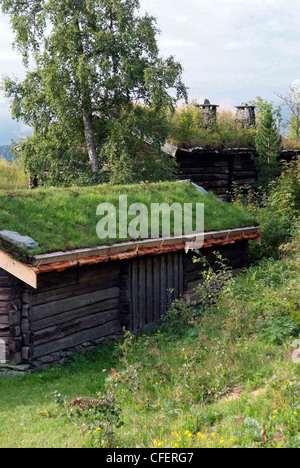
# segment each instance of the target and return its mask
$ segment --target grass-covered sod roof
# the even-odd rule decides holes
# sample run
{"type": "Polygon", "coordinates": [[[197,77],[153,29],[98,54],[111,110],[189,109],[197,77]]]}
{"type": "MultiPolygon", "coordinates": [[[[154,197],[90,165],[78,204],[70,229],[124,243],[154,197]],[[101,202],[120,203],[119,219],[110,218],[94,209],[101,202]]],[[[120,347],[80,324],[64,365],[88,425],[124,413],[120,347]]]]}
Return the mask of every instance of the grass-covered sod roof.
{"type": "MultiPolygon", "coordinates": [[[[205,203],[205,231],[216,231],[257,225],[256,221],[237,206],[219,201],[213,193],[203,194],[196,190],[191,183],[173,182],[154,184],[143,184],[123,186],[116,186],[104,185],[95,187],[38,189],[33,191],[0,191],[0,231],[6,230],[18,232],[21,236],[30,236],[40,245],[40,249],[33,253],[38,254],[92,247],[132,240],[128,237],[108,240],[97,237],[96,226],[101,218],[96,214],[98,205],[104,203],[110,203],[118,208],[120,195],[128,195],[128,206],[137,202],[145,204],[150,209],[152,203],[167,203],[171,205],[175,203],[194,203],[205,203]]],[[[2,248],[7,249],[7,245],[2,243],[2,248]]],[[[128,222],[134,218],[129,216],[128,222]]]]}

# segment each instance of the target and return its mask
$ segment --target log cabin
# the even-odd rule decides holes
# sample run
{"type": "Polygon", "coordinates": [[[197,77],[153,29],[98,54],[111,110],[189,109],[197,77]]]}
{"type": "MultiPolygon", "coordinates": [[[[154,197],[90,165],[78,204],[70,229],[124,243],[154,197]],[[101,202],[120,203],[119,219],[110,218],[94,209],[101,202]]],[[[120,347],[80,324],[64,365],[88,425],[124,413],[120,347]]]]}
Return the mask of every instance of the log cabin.
{"type": "Polygon", "coordinates": [[[132,201],[159,202],[163,200],[182,203],[200,201],[205,207],[205,224],[202,243],[198,254],[204,255],[215,269],[214,252],[219,251],[234,271],[240,271],[248,266],[248,241],[259,242],[261,235],[259,226],[251,217],[235,206],[217,199],[216,195],[200,193],[191,183],[173,182],[175,183],[147,184],[123,187],[105,187],[58,189],[39,189],[34,192],[0,193],[0,273],[0,341],[5,350],[5,354],[1,361],[11,365],[29,365],[33,368],[41,366],[45,367],[63,363],[74,353],[81,353],[99,346],[106,341],[120,337],[124,327],[134,332],[139,332],[154,324],[159,324],[174,300],[183,297],[188,300],[196,300],[195,288],[201,280],[202,264],[194,262],[195,252],[185,248],[199,233],[193,232],[154,238],[101,240],[96,235],[97,203],[113,201],[124,189],[132,201]],[[29,244],[18,244],[18,236],[29,239],[29,244]],[[7,232],[15,234],[10,238],[7,232]]]}
{"type": "MultiPolygon", "coordinates": [[[[175,146],[167,143],[163,148],[164,153],[175,159],[177,164],[177,177],[181,180],[189,180],[216,194],[220,198],[229,201],[231,200],[233,190],[237,188],[245,194],[254,187],[258,180],[258,174],[254,158],[259,156],[255,148],[210,148],[196,147],[188,148],[175,146]]],[[[283,150],[280,159],[284,162],[290,162],[300,156],[300,150],[283,150]]]]}

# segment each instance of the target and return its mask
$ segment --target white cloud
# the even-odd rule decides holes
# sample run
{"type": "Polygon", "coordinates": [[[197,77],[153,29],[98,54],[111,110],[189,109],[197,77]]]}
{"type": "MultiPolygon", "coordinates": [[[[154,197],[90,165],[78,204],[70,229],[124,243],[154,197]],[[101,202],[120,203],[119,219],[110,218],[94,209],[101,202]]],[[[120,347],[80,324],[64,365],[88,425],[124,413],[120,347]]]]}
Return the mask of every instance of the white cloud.
{"type": "Polygon", "coordinates": [[[234,50],[243,50],[243,51],[247,50],[252,49],[258,46],[258,43],[257,43],[253,41],[232,41],[234,42],[230,42],[225,45],[225,49],[234,50]]]}

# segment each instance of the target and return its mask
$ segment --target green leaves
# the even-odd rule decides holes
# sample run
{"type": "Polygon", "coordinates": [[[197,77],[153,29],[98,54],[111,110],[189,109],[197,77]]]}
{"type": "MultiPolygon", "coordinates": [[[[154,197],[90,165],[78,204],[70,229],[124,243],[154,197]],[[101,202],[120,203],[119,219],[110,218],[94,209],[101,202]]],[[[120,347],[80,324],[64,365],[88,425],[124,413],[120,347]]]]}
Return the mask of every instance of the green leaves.
{"type": "MultiPolygon", "coordinates": [[[[29,142],[33,156],[26,151],[26,144],[21,146],[27,169],[41,175],[46,171],[52,182],[53,163],[57,164],[57,173],[61,173],[58,162],[67,155],[78,154],[79,146],[94,173],[88,169],[93,182],[105,164],[109,163],[123,172],[117,179],[130,182],[135,179],[130,175],[142,145],[137,140],[146,137],[156,142],[158,151],[167,134],[169,113],[174,110],[176,100],[186,96],[186,90],[181,78],[182,66],[172,58],[160,59],[156,39],[157,31],[154,18],[148,15],[139,18],[136,13],[140,3],[136,0],[43,0],[30,0],[23,4],[16,0],[0,0],[4,12],[10,15],[17,48],[22,53],[26,67],[31,53],[35,69],[27,73],[25,80],[21,84],[6,77],[3,85],[7,97],[12,98],[12,109],[13,117],[24,121],[34,129],[34,136],[29,142]],[[143,105],[147,105],[150,112],[144,112],[141,121],[137,117],[143,105]],[[53,145],[53,137],[58,146],[53,145]]],[[[160,153],[158,163],[163,159],[160,153]]]]}
{"type": "Polygon", "coordinates": [[[10,15],[12,28],[16,35],[14,44],[17,50],[22,54],[25,65],[28,65],[29,53],[31,52],[35,53],[39,50],[40,42],[46,27],[45,4],[46,4],[45,0],[30,0],[26,1],[12,0],[1,0],[0,3],[3,12],[10,15]]]}
{"type": "Polygon", "coordinates": [[[282,151],[282,140],[280,135],[276,117],[277,113],[274,111],[272,103],[265,103],[259,128],[255,138],[255,144],[258,154],[258,158],[253,158],[259,174],[259,184],[267,187],[270,182],[278,175],[280,165],[279,158],[282,151]]]}

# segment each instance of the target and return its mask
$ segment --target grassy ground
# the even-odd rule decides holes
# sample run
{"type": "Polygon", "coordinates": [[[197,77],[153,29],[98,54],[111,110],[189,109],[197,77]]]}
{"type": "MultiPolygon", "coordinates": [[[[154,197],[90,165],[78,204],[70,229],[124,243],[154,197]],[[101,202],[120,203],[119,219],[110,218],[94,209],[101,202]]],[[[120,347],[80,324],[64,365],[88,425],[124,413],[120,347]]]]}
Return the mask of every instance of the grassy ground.
{"type": "Polygon", "coordinates": [[[169,329],[163,328],[138,338],[128,335],[124,343],[110,344],[87,356],[74,358],[66,367],[39,372],[29,376],[0,379],[0,447],[78,447],[82,446],[139,447],[300,447],[300,365],[292,361],[293,342],[299,337],[300,269],[298,244],[280,260],[263,262],[226,288],[213,307],[198,309],[196,318],[181,305],[181,319],[170,316],[169,329]],[[88,421],[78,412],[72,413],[68,405],[76,397],[97,398],[98,391],[109,396],[113,391],[116,408],[122,408],[119,425],[108,438],[105,434],[105,424],[109,419],[108,414],[89,413],[88,421]]]}
{"type": "MultiPolygon", "coordinates": [[[[98,239],[95,227],[102,217],[96,215],[98,204],[109,202],[117,209],[117,217],[119,210],[119,195],[128,195],[128,207],[133,203],[142,203],[147,206],[149,214],[149,226],[151,226],[150,210],[151,202],[160,204],[167,202],[170,206],[174,203],[193,203],[194,208],[199,203],[205,203],[205,231],[218,230],[256,225],[255,219],[240,208],[228,203],[221,203],[212,193],[204,195],[194,189],[191,184],[178,182],[166,182],[155,184],[143,184],[124,186],[116,186],[104,185],[96,187],[61,189],[39,189],[32,191],[22,191],[16,192],[0,191],[0,209],[1,215],[0,230],[12,230],[31,237],[41,245],[40,253],[96,246],[108,243],[107,239],[98,239]]],[[[117,237],[114,241],[125,240],[119,238],[119,229],[117,229],[117,237]]],[[[136,216],[128,216],[128,223],[136,216]]],[[[175,230],[171,221],[171,234],[175,230]]]]}
{"type": "Polygon", "coordinates": [[[86,359],[79,358],[66,367],[54,369],[25,376],[20,376],[0,379],[0,447],[64,447],[67,442],[71,447],[74,443],[77,447],[82,443],[80,432],[71,424],[66,424],[64,418],[58,417],[56,404],[52,393],[57,390],[72,399],[80,395],[93,395],[103,387],[105,377],[102,371],[103,366],[112,367],[116,364],[116,359],[112,355],[114,346],[110,345],[103,348],[86,359]]]}
{"type": "Polygon", "coordinates": [[[14,162],[9,162],[4,159],[0,159],[0,190],[13,190],[24,189],[28,188],[29,179],[22,169],[18,163],[14,162]]]}

